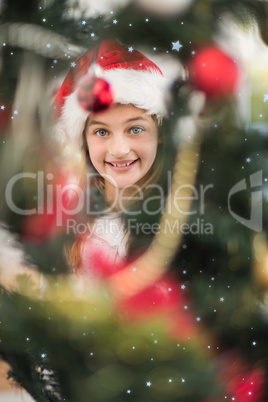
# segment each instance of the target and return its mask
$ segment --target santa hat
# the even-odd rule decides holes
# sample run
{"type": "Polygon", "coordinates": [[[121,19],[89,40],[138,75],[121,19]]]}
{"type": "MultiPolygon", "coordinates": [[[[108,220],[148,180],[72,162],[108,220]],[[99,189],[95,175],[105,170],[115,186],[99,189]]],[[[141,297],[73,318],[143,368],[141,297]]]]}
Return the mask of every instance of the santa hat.
{"type": "Polygon", "coordinates": [[[107,39],[101,43],[100,47],[91,49],[78,59],[76,66],[69,71],[54,101],[53,106],[57,116],[56,133],[57,140],[62,144],[69,142],[81,148],[82,142],[82,133],[89,113],[82,109],[78,103],[77,90],[77,85],[80,80],[88,71],[91,66],[95,63],[99,65],[102,71],[102,77],[110,83],[113,89],[115,103],[126,104],[131,104],[141,109],[145,109],[147,114],[156,116],[159,122],[160,122],[166,112],[165,101],[165,94],[167,82],[158,66],[141,53],[118,43],[115,39],[107,39]]]}

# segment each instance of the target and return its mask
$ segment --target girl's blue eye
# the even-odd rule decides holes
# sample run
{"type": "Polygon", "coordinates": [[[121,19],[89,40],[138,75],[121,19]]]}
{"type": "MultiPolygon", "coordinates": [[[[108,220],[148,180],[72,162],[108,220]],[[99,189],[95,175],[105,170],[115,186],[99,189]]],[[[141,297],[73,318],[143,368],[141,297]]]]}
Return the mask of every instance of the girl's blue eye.
{"type": "Polygon", "coordinates": [[[108,134],[107,130],[103,129],[100,129],[95,132],[99,137],[104,137],[108,134]]]}
{"type": "Polygon", "coordinates": [[[142,127],[134,126],[136,127],[132,127],[130,130],[131,133],[134,134],[140,134],[143,130],[143,128],[142,127]]]}

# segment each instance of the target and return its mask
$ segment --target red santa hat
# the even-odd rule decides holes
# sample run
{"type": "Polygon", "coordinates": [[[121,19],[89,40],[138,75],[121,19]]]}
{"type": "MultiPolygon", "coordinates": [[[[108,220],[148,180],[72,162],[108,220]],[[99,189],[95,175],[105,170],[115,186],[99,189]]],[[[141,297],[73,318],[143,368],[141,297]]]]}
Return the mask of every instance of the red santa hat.
{"type": "Polygon", "coordinates": [[[158,66],[141,53],[118,43],[115,39],[107,39],[101,43],[100,47],[91,49],[78,59],[76,66],[69,71],[54,101],[53,106],[57,117],[56,132],[57,140],[63,144],[71,141],[72,144],[81,147],[82,143],[82,133],[89,114],[81,108],[78,102],[77,91],[77,85],[79,81],[88,71],[91,66],[95,63],[99,65],[102,71],[102,77],[109,82],[112,86],[114,94],[114,102],[122,104],[131,104],[141,109],[145,109],[147,114],[156,116],[159,122],[160,122],[166,112],[165,99],[165,94],[167,82],[158,66]]]}

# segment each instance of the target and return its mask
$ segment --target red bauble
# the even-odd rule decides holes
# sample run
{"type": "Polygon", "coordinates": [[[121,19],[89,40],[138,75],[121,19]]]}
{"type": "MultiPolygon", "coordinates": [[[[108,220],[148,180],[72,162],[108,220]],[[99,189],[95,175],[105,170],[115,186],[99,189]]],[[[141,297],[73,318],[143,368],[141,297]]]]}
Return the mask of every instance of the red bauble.
{"type": "Polygon", "coordinates": [[[48,185],[52,186],[52,192],[44,195],[44,203],[42,211],[38,211],[36,207],[36,212],[30,215],[27,215],[24,220],[22,226],[22,237],[27,241],[35,243],[42,242],[57,234],[65,232],[67,220],[74,217],[77,213],[73,212],[75,211],[79,201],[76,189],[79,189],[79,184],[76,177],[72,173],[67,173],[62,170],[60,170],[55,176],[54,183],[44,183],[44,187],[48,185]]]}
{"type": "Polygon", "coordinates": [[[86,111],[95,113],[103,111],[107,109],[111,105],[113,101],[113,97],[111,85],[107,81],[102,78],[94,76],[86,75],[81,80],[78,85],[78,91],[77,93],[79,105],[86,111]]]}
{"type": "Polygon", "coordinates": [[[249,373],[244,373],[235,377],[231,379],[230,383],[228,384],[230,389],[232,392],[232,396],[236,402],[249,402],[253,401],[256,402],[260,402],[264,400],[265,386],[265,375],[264,370],[260,367],[261,368],[256,368],[253,372],[249,373]]]}
{"type": "Polygon", "coordinates": [[[210,98],[219,98],[228,96],[234,93],[238,82],[239,74],[239,69],[237,65],[231,57],[225,53],[219,48],[215,46],[211,46],[199,50],[194,56],[189,66],[189,76],[192,83],[197,89],[202,91],[210,98]]]}
{"type": "Polygon", "coordinates": [[[120,310],[124,315],[132,320],[135,319],[140,320],[149,318],[161,314],[165,315],[172,312],[175,313],[176,310],[183,309],[185,302],[184,296],[179,286],[177,279],[167,275],[157,280],[138,293],[130,297],[123,299],[118,302],[118,306],[120,310]]]}

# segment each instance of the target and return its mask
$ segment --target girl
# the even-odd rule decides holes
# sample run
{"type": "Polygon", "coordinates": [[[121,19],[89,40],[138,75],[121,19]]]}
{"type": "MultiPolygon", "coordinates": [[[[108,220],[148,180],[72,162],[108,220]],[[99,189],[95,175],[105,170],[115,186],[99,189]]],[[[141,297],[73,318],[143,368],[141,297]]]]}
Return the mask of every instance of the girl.
{"type": "Polygon", "coordinates": [[[136,199],[142,200],[150,184],[154,183],[159,175],[162,140],[159,128],[166,112],[164,95],[166,87],[166,81],[160,69],[150,60],[138,51],[123,46],[113,39],[107,39],[98,48],[90,50],[77,61],[75,68],[71,69],[63,83],[54,101],[54,108],[58,116],[58,122],[56,126],[56,137],[63,146],[66,154],[76,152],[80,158],[86,153],[89,164],[97,175],[96,184],[104,196],[105,206],[101,216],[90,222],[90,232],[76,240],[69,255],[71,263],[76,272],[89,278],[96,273],[98,264],[93,257],[98,251],[98,259],[107,262],[110,266],[122,262],[127,255],[129,239],[129,232],[123,222],[122,213],[128,211],[130,201],[136,199]],[[105,111],[88,113],[79,106],[77,95],[77,85],[79,81],[95,63],[102,69],[102,77],[110,83],[114,92],[114,104],[105,111]]]}

